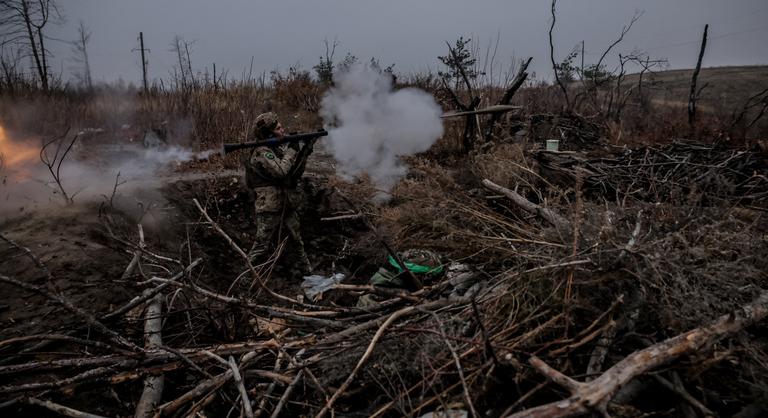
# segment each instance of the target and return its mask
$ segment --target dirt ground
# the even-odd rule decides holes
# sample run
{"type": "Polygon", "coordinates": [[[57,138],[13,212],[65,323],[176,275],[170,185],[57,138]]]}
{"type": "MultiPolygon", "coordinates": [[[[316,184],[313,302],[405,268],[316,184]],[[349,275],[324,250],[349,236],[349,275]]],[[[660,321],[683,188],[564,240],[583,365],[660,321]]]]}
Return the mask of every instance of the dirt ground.
{"type": "MultiPolygon", "coordinates": [[[[471,260],[488,286],[479,307],[467,302],[420,312],[419,319],[404,320],[374,347],[369,364],[337,405],[338,416],[368,416],[383,405],[392,409],[384,416],[413,415],[461,400],[460,378],[449,369],[460,355],[477,403],[495,417],[530,392],[530,406],[564,399],[564,393],[523,362],[537,354],[578,380],[605,337],[609,348],[606,364],[615,364],[638,350],[733,311],[752,301],[765,284],[766,221],[763,204],[768,189],[754,170],[765,165],[766,155],[724,152],[723,161],[742,164],[746,179],[722,174],[720,161],[696,163],[687,168],[654,162],[650,155],[677,156],[666,150],[643,150],[643,164],[608,158],[582,159],[574,151],[537,158],[535,152],[518,159],[515,144],[500,144],[487,152],[438,166],[428,159],[410,159],[412,173],[393,191],[395,199],[376,208],[376,234],[361,218],[326,219],[373,210],[344,194],[366,188],[362,182],[340,186],[331,158],[320,149],[313,156],[303,183],[302,233],[311,263],[318,274],[345,273],[344,286],[366,285],[371,274],[387,260],[380,238],[401,249],[418,244],[450,254],[452,260],[471,260]],[[498,194],[478,187],[484,177],[501,183],[512,172],[529,200],[544,203],[577,224],[576,238],[515,207],[498,194]],[[511,171],[509,161],[521,164],[537,159],[535,169],[511,171]],[[565,302],[558,296],[570,279],[574,296],[565,302]],[[713,189],[710,184],[728,184],[732,177],[738,180],[733,188],[713,189]],[[691,180],[709,178],[720,179],[697,188],[691,180]],[[670,167],[668,171],[647,173],[644,167],[670,167]],[[644,179],[652,181],[649,187],[633,186],[644,179]],[[622,202],[615,202],[619,190],[626,190],[622,202]],[[589,168],[574,175],[573,165],[589,168]]],[[[284,346],[268,346],[252,363],[254,373],[280,369],[274,365],[284,352],[313,351],[315,360],[305,369],[316,374],[316,380],[299,387],[284,415],[321,408],[327,400],[324,392],[337,391],[374,337],[373,332],[395,309],[428,306],[447,301],[454,285],[447,280],[430,283],[419,293],[391,295],[382,311],[357,309],[357,293],[335,290],[307,311],[299,277],[291,276],[284,261],[266,267],[266,284],[273,294],[261,290],[233,246],[249,251],[254,234],[252,201],[238,171],[195,163],[95,200],[77,199],[71,206],[54,205],[8,217],[0,225],[0,273],[21,283],[0,283],[0,344],[0,366],[119,355],[120,349],[55,343],[29,351],[14,350],[13,340],[41,334],[98,335],[97,343],[110,338],[84,326],[83,318],[50,299],[55,294],[138,343],[144,339],[142,309],[133,310],[112,321],[105,316],[158,283],[150,280],[178,275],[198,257],[203,261],[184,280],[188,288],[164,292],[163,345],[182,348],[206,369],[202,372],[175,360],[132,366],[149,375],[156,367],[168,367],[164,399],[175,400],[222,367],[194,350],[231,344],[269,344],[281,337],[284,346]],[[140,222],[146,246],[139,270],[124,274],[138,250],[140,222]],[[222,232],[215,230],[195,204],[196,199],[222,232]],[[352,334],[343,334],[365,324],[374,326],[352,334]]],[[[712,353],[694,354],[656,374],[684,379],[690,390],[720,411],[734,413],[763,399],[765,327],[753,326],[739,338],[717,345],[712,353]]],[[[74,408],[108,416],[128,416],[135,410],[144,375],[124,384],[102,385],[103,379],[54,390],[48,398],[74,408]]],[[[639,409],[615,415],[641,417],[650,404],[662,416],[678,416],[679,400],[647,374],[635,380],[640,387],[626,404],[639,409]]],[[[42,368],[40,372],[0,374],[0,388],[59,381],[74,375],[42,368]]],[[[207,412],[224,416],[236,401],[235,388],[227,385],[207,412]]],[[[47,416],[42,408],[22,404],[5,409],[20,416],[47,416]]],[[[254,393],[264,394],[271,381],[249,376],[254,393]]],[[[277,375],[281,393],[287,393],[285,375],[277,375]]],[[[123,364],[108,376],[128,374],[123,364]]],[[[274,406],[278,399],[262,396],[274,406]]]]}
{"type": "MultiPolygon", "coordinates": [[[[187,172],[172,175],[130,192],[128,196],[117,193],[110,208],[108,200],[77,202],[69,207],[57,206],[6,219],[0,226],[3,235],[18,246],[28,248],[47,268],[53,280],[48,280],[47,273],[39,268],[29,253],[7,241],[0,241],[0,273],[37,286],[43,286],[62,295],[76,306],[86,306],[95,315],[106,314],[141,291],[134,277],[120,279],[132,257],[132,251],[123,244],[137,237],[136,226],[140,216],[147,243],[164,254],[184,259],[191,255],[205,257],[207,265],[201,276],[201,282],[215,289],[228,291],[234,278],[243,273],[243,260],[233,256],[232,248],[213,230],[202,226],[200,213],[192,201],[196,198],[237,244],[246,251],[250,248],[255,230],[251,199],[243,185],[241,173],[229,169],[221,173],[187,172]]],[[[350,210],[334,194],[326,176],[332,169],[329,157],[321,151],[313,158],[303,183],[308,203],[302,210],[302,231],[307,251],[315,271],[330,273],[332,269],[349,274],[360,269],[371,270],[371,266],[363,266],[360,256],[348,258],[350,241],[366,233],[366,226],[359,222],[323,222],[319,218],[350,210]]],[[[46,297],[3,283],[0,290],[4,297],[0,305],[0,339],[45,332],[53,328],[66,327],[71,314],[61,307],[53,305],[46,297]]],[[[279,262],[270,282],[278,292],[300,295],[301,277],[286,277],[287,266],[279,262]]]]}

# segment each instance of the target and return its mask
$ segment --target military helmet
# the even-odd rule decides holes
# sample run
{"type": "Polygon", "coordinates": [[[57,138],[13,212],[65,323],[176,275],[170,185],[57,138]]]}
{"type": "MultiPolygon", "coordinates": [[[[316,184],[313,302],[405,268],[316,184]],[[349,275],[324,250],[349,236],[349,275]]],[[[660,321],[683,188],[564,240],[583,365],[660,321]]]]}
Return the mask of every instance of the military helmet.
{"type": "MultiPolygon", "coordinates": [[[[443,270],[443,265],[438,255],[433,251],[422,249],[409,249],[399,254],[400,259],[411,272],[419,274],[440,274],[443,270]]],[[[396,259],[390,256],[388,259],[389,263],[400,272],[403,271],[396,259]]]]}
{"type": "Polygon", "coordinates": [[[273,133],[279,122],[277,115],[273,112],[269,112],[258,115],[255,121],[255,125],[254,136],[260,139],[265,139],[273,136],[273,133]]]}

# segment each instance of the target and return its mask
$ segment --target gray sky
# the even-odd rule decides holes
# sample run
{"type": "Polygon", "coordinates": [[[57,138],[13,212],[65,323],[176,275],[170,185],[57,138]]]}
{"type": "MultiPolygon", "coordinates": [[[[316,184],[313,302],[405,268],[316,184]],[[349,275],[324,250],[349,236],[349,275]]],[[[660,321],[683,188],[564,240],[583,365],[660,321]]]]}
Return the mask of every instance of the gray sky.
{"type": "MultiPolygon", "coordinates": [[[[363,61],[376,56],[384,66],[395,62],[395,69],[402,73],[440,68],[437,56],[446,54],[445,41],[453,41],[460,35],[473,38],[484,49],[500,38],[495,63],[508,64],[512,56],[519,58],[534,56],[532,68],[540,79],[551,75],[547,34],[550,20],[549,1],[541,0],[366,0],[130,0],[64,0],[59,2],[67,22],[50,30],[50,36],[66,40],[75,39],[78,22],[82,20],[93,33],[89,50],[94,81],[111,81],[119,78],[139,84],[141,76],[137,49],[139,31],[144,31],[145,45],[149,50],[149,78],[168,78],[175,61],[169,45],[175,34],[193,42],[192,63],[196,71],[215,63],[218,71],[228,68],[230,77],[240,78],[254,56],[254,74],[298,64],[310,70],[324,51],[323,39],[338,39],[337,60],[350,51],[363,61]]],[[[586,41],[586,62],[596,61],[600,54],[617,36],[636,10],[644,13],[616,51],[626,52],[636,48],[647,51],[653,57],[668,58],[671,68],[690,68],[694,66],[704,23],[710,23],[710,39],[703,66],[768,64],[768,2],[760,0],[559,0],[555,32],[556,58],[562,59],[578,42],[586,41]]],[[[55,46],[54,71],[68,73],[73,66],[69,45],[55,46]]],[[[613,56],[608,63],[612,65],[617,61],[613,56]]]]}

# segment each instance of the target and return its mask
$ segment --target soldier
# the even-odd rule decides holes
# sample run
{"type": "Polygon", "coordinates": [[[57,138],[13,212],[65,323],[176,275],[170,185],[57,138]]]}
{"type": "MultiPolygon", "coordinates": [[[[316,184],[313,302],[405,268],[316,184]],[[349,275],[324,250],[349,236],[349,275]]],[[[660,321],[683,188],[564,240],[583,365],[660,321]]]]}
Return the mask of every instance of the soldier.
{"type": "MultiPolygon", "coordinates": [[[[300,144],[296,143],[270,147],[258,147],[253,149],[249,157],[245,160],[246,176],[246,185],[253,191],[255,199],[255,212],[256,234],[251,254],[252,259],[261,258],[274,248],[273,244],[278,243],[287,235],[294,251],[295,259],[293,271],[303,274],[312,272],[300,233],[300,220],[297,212],[303,198],[297,186],[306,166],[307,159],[313,150],[314,140],[300,144]]],[[[269,138],[285,136],[285,131],[274,112],[258,115],[252,140],[261,140],[269,138]]]]}

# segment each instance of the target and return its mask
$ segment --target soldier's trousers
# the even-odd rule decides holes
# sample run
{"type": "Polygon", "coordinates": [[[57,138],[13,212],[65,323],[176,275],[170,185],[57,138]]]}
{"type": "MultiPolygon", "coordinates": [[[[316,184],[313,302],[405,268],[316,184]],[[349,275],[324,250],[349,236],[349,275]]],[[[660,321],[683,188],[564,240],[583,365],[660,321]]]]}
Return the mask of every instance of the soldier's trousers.
{"type": "Polygon", "coordinates": [[[275,249],[284,239],[288,238],[287,246],[284,250],[285,258],[291,265],[291,269],[298,273],[307,273],[311,271],[311,267],[304,246],[300,231],[300,218],[297,210],[301,202],[301,194],[296,190],[271,187],[255,187],[255,212],[256,234],[251,256],[263,258],[275,249]]]}

